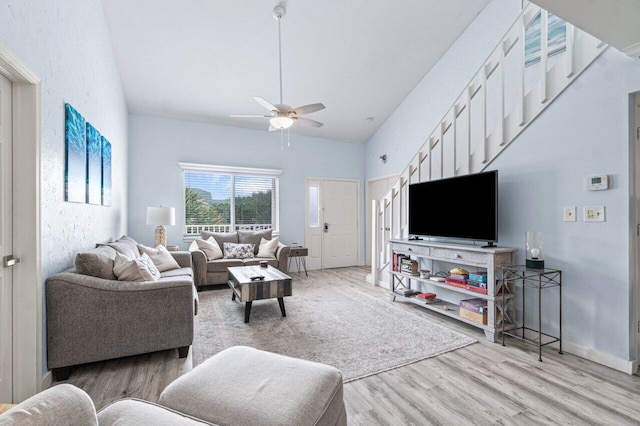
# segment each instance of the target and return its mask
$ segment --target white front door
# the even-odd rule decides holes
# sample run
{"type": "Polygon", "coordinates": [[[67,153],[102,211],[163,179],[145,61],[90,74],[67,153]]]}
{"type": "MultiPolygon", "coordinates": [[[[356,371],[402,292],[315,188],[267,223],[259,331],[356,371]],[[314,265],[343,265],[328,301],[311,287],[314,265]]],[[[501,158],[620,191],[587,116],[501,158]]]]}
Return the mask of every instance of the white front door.
{"type": "Polygon", "coordinates": [[[12,254],[12,151],[11,82],[0,74],[0,215],[0,251],[3,263],[0,267],[0,402],[13,402],[13,345],[12,341],[13,335],[13,297],[12,268],[4,266],[4,258],[12,254]]]}
{"type": "Polygon", "coordinates": [[[307,179],[306,190],[306,244],[310,250],[307,260],[308,269],[333,268],[358,265],[359,245],[359,190],[357,181],[347,180],[317,179],[307,179]]]}
{"type": "Polygon", "coordinates": [[[323,187],[323,197],[324,203],[323,242],[322,265],[323,269],[358,265],[358,184],[354,181],[341,181],[325,180],[323,187]]]}
{"type": "Polygon", "coordinates": [[[347,266],[354,266],[358,264],[359,228],[358,224],[359,216],[359,194],[358,181],[352,180],[320,179],[307,179],[306,212],[306,223],[305,240],[310,253],[307,259],[307,269],[316,269],[339,268],[347,266]]]}

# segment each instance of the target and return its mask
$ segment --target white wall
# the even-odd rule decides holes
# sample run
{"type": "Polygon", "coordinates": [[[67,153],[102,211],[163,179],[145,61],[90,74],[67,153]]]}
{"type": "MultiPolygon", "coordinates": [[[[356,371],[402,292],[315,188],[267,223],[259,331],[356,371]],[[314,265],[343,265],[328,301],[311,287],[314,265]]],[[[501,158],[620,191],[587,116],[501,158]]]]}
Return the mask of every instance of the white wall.
{"type": "MultiPolygon", "coordinates": [[[[184,208],[183,177],[177,162],[183,162],[231,166],[279,169],[283,170],[280,180],[280,237],[283,242],[303,242],[305,233],[304,214],[305,177],[322,177],[356,179],[360,181],[360,203],[364,201],[364,163],[364,145],[310,137],[291,133],[291,147],[281,148],[279,132],[271,132],[137,115],[131,115],[130,119],[129,222],[130,236],[143,243],[149,244],[153,243],[154,226],[146,224],[146,207],[160,205],[176,207],[176,226],[167,226],[168,244],[178,245],[184,249],[188,246],[183,241],[184,208]]],[[[364,258],[364,233],[360,235],[361,257],[364,258]]],[[[360,222],[364,225],[364,209],[362,211],[360,222]]]]}
{"type": "Polygon", "coordinates": [[[71,266],[78,251],[95,247],[95,242],[105,242],[126,232],[127,170],[127,109],[114,58],[100,0],[69,0],[62,2],[43,0],[18,1],[0,0],[0,41],[16,54],[42,81],[41,199],[41,254],[43,279],[71,266]],[[65,102],[70,103],[111,142],[113,154],[112,208],[64,202],[65,136],[65,102]]]}
{"type": "Polygon", "coordinates": [[[401,172],[407,165],[466,86],[512,24],[520,12],[521,0],[492,0],[427,74],[366,144],[365,162],[367,179],[401,172]],[[378,156],[387,153],[387,164],[378,164],[378,156]]]}
{"type": "MultiPolygon", "coordinates": [[[[629,179],[629,93],[640,90],[640,65],[614,49],[608,49],[488,167],[500,171],[499,245],[519,248],[517,260],[523,264],[525,231],[538,230],[544,233],[548,267],[561,268],[563,273],[563,338],[575,349],[588,348],[623,361],[633,359],[632,330],[629,223],[630,196],[629,179]],[[586,175],[604,173],[613,175],[613,188],[607,191],[587,192],[582,184],[586,175]],[[605,223],[586,223],[582,221],[582,208],[589,205],[605,205],[607,218],[605,223]],[[563,223],[563,206],[577,206],[579,222],[563,223]]],[[[489,5],[369,142],[366,151],[367,178],[402,171],[467,82],[466,73],[470,78],[518,14],[519,1],[494,0],[489,5]],[[389,168],[384,170],[375,163],[374,157],[385,151],[389,153],[389,168]]],[[[557,307],[552,299],[545,299],[543,324],[555,331],[556,324],[554,311],[557,307]]],[[[533,311],[535,304],[527,306],[533,311]]]]}

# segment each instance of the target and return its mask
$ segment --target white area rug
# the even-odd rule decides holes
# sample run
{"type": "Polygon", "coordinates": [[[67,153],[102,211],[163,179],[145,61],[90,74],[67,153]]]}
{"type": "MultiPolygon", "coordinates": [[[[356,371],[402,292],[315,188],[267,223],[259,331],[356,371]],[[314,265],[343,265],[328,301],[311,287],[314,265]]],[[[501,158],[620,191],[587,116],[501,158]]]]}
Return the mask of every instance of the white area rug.
{"type": "Polygon", "coordinates": [[[356,267],[336,270],[311,271],[308,279],[293,273],[293,296],[284,298],[287,316],[283,319],[276,299],[253,302],[250,323],[244,324],[244,303],[232,301],[230,289],[199,292],[200,304],[193,347],[194,366],[227,347],[243,345],[281,354],[332,365],[341,370],[345,382],[375,374],[438,355],[474,343],[474,339],[430,321],[426,313],[406,311],[390,301],[386,294],[371,295],[360,289],[364,285],[364,273],[356,267]]]}

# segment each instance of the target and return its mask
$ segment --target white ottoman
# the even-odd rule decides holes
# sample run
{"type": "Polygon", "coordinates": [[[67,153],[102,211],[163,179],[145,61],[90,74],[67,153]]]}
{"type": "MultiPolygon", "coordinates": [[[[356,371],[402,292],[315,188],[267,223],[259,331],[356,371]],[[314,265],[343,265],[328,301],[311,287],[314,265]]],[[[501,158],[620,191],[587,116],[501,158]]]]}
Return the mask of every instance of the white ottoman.
{"type": "Polygon", "coordinates": [[[347,425],[347,418],[343,400],[342,374],[336,368],[321,364],[275,354],[247,347],[239,346],[224,350],[174,381],[161,394],[159,404],[218,425],[271,425],[275,426],[290,425],[300,426],[309,425],[347,425]]]}

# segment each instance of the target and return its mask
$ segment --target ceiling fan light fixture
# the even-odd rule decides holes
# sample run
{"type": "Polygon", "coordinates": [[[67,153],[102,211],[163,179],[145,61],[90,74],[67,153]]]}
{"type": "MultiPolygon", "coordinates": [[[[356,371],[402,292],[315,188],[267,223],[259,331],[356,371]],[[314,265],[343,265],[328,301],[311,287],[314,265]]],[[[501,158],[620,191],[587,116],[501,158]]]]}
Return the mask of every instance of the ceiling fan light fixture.
{"type": "Polygon", "coordinates": [[[270,119],[270,124],[274,127],[280,130],[286,129],[290,127],[295,122],[292,118],[284,116],[277,116],[279,117],[274,117],[270,119]]]}

